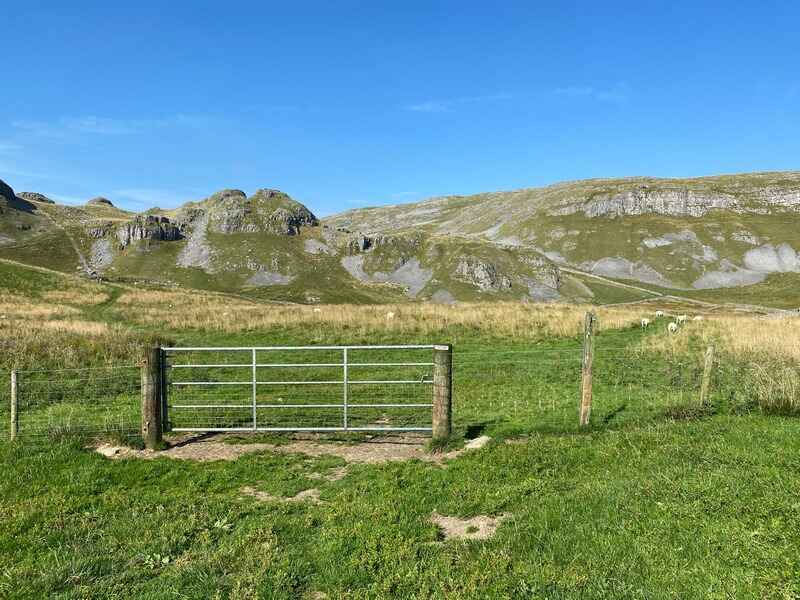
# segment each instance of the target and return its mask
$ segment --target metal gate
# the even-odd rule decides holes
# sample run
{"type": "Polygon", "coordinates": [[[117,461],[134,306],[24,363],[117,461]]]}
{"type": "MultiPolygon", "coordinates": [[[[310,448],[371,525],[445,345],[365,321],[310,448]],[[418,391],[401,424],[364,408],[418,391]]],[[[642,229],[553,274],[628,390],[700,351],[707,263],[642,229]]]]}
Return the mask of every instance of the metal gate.
{"type": "Polygon", "coordinates": [[[353,345],[345,346],[201,347],[163,347],[163,405],[166,428],[173,431],[319,431],[431,431],[433,354],[434,345],[353,345]]]}

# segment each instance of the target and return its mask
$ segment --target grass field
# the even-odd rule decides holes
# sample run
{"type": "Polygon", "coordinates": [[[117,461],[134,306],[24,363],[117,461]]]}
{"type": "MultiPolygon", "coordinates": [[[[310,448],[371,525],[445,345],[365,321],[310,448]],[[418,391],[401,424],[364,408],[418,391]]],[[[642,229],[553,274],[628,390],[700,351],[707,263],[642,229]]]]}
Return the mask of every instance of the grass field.
{"type": "MultiPolygon", "coordinates": [[[[504,304],[447,306],[416,305],[321,307],[271,306],[232,296],[100,285],[0,261],[0,406],[7,407],[8,368],[22,369],[25,404],[19,443],[0,443],[0,598],[131,598],[792,598],[800,595],[800,458],[798,319],[767,320],[721,313],[688,325],[678,336],[666,337],[662,320],[645,332],[637,324],[655,305],[599,309],[601,329],[596,341],[594,406],[589,430],[577,430],[582,307],[504,304]],[[136,369],[114,370],[109,367],[138,362],[142,347],[158,339],[179,344],[247,345],[454,342],[454,449],[480,434],[493,438],[487,446],[438,462],[415,460],[376,464],[346,463],[341,457],[260,450],[229,461],[109,459],[85,448],[92,437],[71,435],[85,417],[119,444],[117,431],[134,428],[138,402],[136,369]],[[484,540],[446,540],[431,519],[433,513],[455,517],[504,516],[494,536],[484,540]],[[718,346],[710,403],[697,404],[703,353],[709,342],[718,346]],[[61,425],[47,435],[25,436],[25,416],[37,423],[61,425]],[[285,500],[313,488],[321,502],[285,500]]],[[[261,435],[237,440],[288,444],[288,436],[261,435]]],[[[337,444],[365,446],[363,436],[337,436],[337,444]]],[[[693,309],[676,303],[669,311],[693,309]]]]}

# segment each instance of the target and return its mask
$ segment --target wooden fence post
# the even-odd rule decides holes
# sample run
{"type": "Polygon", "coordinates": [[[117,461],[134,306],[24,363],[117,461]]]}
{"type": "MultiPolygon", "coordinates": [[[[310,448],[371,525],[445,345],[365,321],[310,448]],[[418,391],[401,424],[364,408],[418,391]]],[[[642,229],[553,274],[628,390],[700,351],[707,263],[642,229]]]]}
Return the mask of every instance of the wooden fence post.
{"type": "Polygon", "coordinates": [[[587,312],[585,318],[583,344],[582,371],[581,404],[580,402],[580,427],[584,427],[589,424],[592,401],[592,374],[594,351],[594,328],[597,320],[594,312],[587,312]]]}
{"type": "Polygon", "coordinates": [[[713,369],[715,350],[714,344],[708,346],[705,355],[704,367],[700,393],[700,405],[704,406],[708,403],[708,399],[710,387],[710,382],[713,369]]]}
{"type": "Polygon", "coordinates": [[[141,432],[146,448],[151,449],[158,449],[161,445],[163,440],[162,436],[163,430],[161,392],[161,377],[162,373],[161,362],[161,351],[159,347],[152,347],[147,349],[141,371],[141,391],[142,395],[141,402],[141,432]]]}
{"type": "Polygon", "coordinates": [[[432,440],[445,440],[450,437],[452,428],[451,422],[452,416],[452,345],[438,345],[434,347],[433,399],[432,424],[432,440]]]}
{"type": "Polygon", "coordinates": [[[18,410],[18,374],[17,370],[12,370],[10,383],[11,387],[10,394],[10,438],[12,442],[17,438],[19,421],[18,410]]]}

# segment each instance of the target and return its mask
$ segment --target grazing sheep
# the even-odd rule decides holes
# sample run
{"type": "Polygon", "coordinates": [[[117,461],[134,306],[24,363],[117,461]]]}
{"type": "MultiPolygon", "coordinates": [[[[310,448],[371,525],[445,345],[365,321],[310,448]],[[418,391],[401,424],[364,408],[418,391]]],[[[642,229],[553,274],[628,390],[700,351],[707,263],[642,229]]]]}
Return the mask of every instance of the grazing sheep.
{"type": "Polygon", "coordinates": [[[387,312],[386,314],[386,318],[387,320],[391,320],[395,318],[395,313],[393,312],[387,312]]]}
{"type": "Polygon", "coordinates": [[[321,308],[317,307],[316,306],[313,310],[314,313],[321,313],[321,308]]]}
{"type": "Polygon", "coordinates": [[[676,318],[678,324],[684,324],[687,320],[687,315],[683,314],[685,315],[678,315],[676,318]]]}
{"type": "Polygon", "coordinates": [[[650,321],[649,319],[645,318],[644,317],[641,321],[641,325],[642,329],[646,329],[649,327],[650,321]]]}
{"type": "Polygon", "coordinates": [[[678,329],[678,324],[675,322],[670,322],[668,325],[668,333],[673,334],[677,333],[678,329]]]}
{"type": "Polygon", "coordinates": [[[663,310],[657,310],[655,313],[656,318],[659,318],[664,317],[664,313],[665,314],[663,310]]]}
{"type": "Polygon", "coordinates": [[[705,318],[702,316],[698,315],[692,318],[693,321],[701,321],[705,318]]]}

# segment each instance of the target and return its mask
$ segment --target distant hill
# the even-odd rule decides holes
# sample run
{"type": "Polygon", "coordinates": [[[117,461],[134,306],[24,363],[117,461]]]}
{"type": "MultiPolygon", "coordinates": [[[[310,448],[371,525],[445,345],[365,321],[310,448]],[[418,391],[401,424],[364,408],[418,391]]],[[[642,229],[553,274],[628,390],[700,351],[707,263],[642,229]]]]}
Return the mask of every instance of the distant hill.
{"type": "Polygon", "coordinates": [[[448,301],[481,299],[623,301],[648,297],[648,289],[696,294],[706,290],[754,285],[768,293],[770,281],[780,277],[781,289],[791,288],[796,276],[800,293],[800,172],[782,172],[685,179],[632,178],[587,180],[524,190],[435,198],[418,203],[354,210],[320,220],[310,210],[279,190],[262,189],[249,196],[238,190],[225,190],[173,210],[152,209],[138,215],[114,207],[112,200],[97,198],[82,206],[62,206],[37,193],[16,193],[0,181],[0,257],[91,276],[242,293],[262,298],[303,302],[368,302],[414,300],[448,301]]]}

